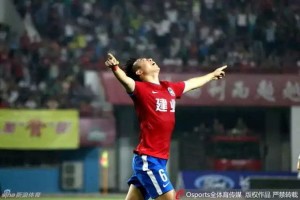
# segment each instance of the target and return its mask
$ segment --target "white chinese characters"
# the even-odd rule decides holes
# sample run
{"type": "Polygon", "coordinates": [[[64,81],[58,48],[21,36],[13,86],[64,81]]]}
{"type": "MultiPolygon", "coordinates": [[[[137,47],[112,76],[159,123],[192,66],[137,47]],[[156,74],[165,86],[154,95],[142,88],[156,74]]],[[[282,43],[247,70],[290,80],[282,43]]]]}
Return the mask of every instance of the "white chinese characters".
{"type": "Polygon", "coordinates": [[[167,100],[162,98],[156,98],[156,111],[167,112],[167,100]]]}
{"type": "Polygon", "coordinates": [[[41,192],[11,192],[11,190],[9,189],[5,189],[2,194],[0,192],[0,197],[5,198],[5,199],[8,198],[19,198],[26,197],[24,198],[29,197],[35,197],[37,198],[41,196],[41,192]]]}
{"type": "Polygon", "coordinates": [[[231,94],[233,98],[237,98],[246,99],[249,97],[250,90],[249,87],[245,86],[244,82],[242,81],[238,81],[234,83],[234,87],[232,91],[232,94],[231,94]]]}
{"type": "Polygon", "coordinates": [[[299,83],[294,83],[294,84],[290,81],[288,81],[285,86],[285,88],[284,88],[282,93],[283,97],[284,98],[288,99],[294,102],[300,102],[300,87],[299,83]]]}
{"type": "Polygon", "coordinates": [[[171,109],[170,112],[175,112],[175,107],[176,103],[174,99],[173,98],[170,102],[171,109]]]}
{"type": "Polygon", "coordinates": [[[209,86],[208,91],[208,92],[212,97],[216,97],[219,101],[224,101],[225,99],[225,89],[226,83],[223,79],[222,81],[212,81],[209,86]]]}
{"type": "MultiPolygon", "coordinates": [[[[169,111],[168,110],[168,101],[166,99],[162,98],[156,98],[156,111],[165,112],[169,111]]],[[[170,108],[170,112],[175,112],[175,109],[176,103],[174,99],[173,99],[169,102],[170,108]]]]}
{"type": "Polygon", "coordinates": [[[275,97],[273,96],[274,94],[274,89],[273,85],[271,81],[262,80],[261,82],[260,80],[257,90],[257,94],[264,99],[270,102],[275,102],[275,97]]]}

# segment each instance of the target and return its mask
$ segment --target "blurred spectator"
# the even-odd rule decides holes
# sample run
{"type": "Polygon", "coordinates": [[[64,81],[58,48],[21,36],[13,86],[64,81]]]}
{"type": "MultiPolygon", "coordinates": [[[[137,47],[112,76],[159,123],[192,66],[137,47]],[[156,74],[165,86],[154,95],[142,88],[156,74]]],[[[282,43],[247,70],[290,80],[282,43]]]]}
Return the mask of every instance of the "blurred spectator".
{"type": "Polygon", "coordinates": [[[247,126],[242,118],[238,118],[237,122],[235,126],[231,131],[230,133],[234,135],[242,135],[247,134],[248,129],[247,126]]]}
{"type": "Polygon", "coordinates": [[[219,122],[219,121],[216,117],[213,122],[213,128],[212,126],[213,130],[213,133],[218,135],[222,135],[225,134],[225,130],[223,124],[219,122]]]}
{"type": "Polygon", "coordinates": [[[54,98],[49,98],[46,103],[46,108],[49,109],[58,109],[59,108],[59,104],[57,100],[54,98]]]}
{"type": "Polygon", "coordinates": [[[36,107],[38,106],[34,96],[30,96],[32,97],[29,97],[27,101],[25,103],[25,108],[32,109],[38,108],[36,107]]]}
{"type": "Polygon", "coordinates": [[[206,137],[210,135],[211,131],[206,125],[205,123],[201,123],[198,128],[198,130],[201,135],[201,137],[206,137]]]}

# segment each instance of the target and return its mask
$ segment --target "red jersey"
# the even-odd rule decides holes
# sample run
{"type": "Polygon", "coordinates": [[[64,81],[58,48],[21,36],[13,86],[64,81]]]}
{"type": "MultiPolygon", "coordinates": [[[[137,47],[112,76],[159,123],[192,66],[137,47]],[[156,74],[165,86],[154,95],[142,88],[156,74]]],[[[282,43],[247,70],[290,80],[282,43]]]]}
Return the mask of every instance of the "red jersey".
{"type": "Polygon", "coordinates": [[[165,81],[160,81],[160,85],[148,82],[135,82],[135,87],[134,91],[131,95],[133,100],[139,123],[140,130],[139,143],[134,152],[138,154],[143,154],[152,156],[164,159],[168,159],[169,155],[170,142],[172,133],[175,123],[175,99],[180,98],[184,90],[185,85],[184,82],[178,82],[174,83],[165,81]]]}

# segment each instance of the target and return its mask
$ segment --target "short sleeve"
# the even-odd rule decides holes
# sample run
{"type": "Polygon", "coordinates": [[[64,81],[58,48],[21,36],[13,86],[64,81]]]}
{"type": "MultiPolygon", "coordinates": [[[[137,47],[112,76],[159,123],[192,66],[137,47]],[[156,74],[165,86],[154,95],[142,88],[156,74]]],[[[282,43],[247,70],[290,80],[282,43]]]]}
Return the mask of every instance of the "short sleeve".
{"type": "Polygon", "coordinates": [[[169,82],[169,84],[174,91],[175,94],[177,99],[181,98],[182,95],[185,87],[185,83],[182,81],[180,82],[169,82]]]}
{"type": "Polygon", "coordinates": [[[131,97],[135,97],[139,96],[139,94],[141,90],[142,85],[141,82],[137,81],[135,81],[135,87],[133,92],[127,94],[131,97]]]}

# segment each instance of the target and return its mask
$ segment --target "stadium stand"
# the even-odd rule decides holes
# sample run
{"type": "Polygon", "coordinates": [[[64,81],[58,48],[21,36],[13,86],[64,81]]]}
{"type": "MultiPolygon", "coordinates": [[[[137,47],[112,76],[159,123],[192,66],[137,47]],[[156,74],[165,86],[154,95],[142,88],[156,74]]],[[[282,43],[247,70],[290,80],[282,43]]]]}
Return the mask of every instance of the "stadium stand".
{"type": "Polygon", "coordinates": [[[299,29],[300,25],[299,8],[296,0],[283,1],[257,0],[241,0],[219,1],[214,0],[186,1],[181,0],[173,1],[145,0],[140,1],[110,0],[90,0],[86,1],[72,0],[54,0],[50,1],[28,0],[15,0],[15,4],[20,14],[32,27],[29,31],[25,32],[19,40],[5,25],[0,26],[0,75],[1,90],[0,107],[27,108],[82,108],[83,112],[89,113],[90,106],[93,96],[91,89],[84,86],[83,74],[86,69],[99,70],[105,70],[103,63],[108,51],[113,52],[123,61],[132,56],[148,56],[158,60],[163,71],[170,72],[184,72],[207,71],[214,67],[225,63],[229,65],[229,71],[245,73],[291,73],[298,72],[300,67],[299,48],[299,29]]]}

